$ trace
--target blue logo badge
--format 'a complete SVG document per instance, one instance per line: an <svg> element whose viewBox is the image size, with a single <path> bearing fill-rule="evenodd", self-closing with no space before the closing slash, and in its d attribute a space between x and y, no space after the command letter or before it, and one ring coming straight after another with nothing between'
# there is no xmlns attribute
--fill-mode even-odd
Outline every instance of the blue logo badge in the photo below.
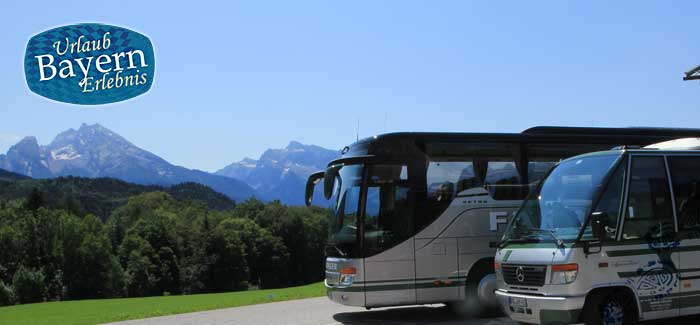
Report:
<svg viewBox="0 0 700 325"><path fill-rule="evenodd" d="M155 64L153 47L147 36L121 27L91 23L85 23L54 28L36 35L29 40L25 56L24 67L27 84L32 91L42 96L61 102L85 105L97 105L118 102L138 96L148 91L153 83Z"/></svg>

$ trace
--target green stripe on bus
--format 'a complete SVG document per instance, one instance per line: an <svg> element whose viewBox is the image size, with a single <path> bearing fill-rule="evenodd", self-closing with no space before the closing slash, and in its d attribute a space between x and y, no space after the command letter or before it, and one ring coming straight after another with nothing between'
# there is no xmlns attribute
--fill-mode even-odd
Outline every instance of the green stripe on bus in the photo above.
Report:
<svg viewBox="0 0 700 325"><path fill-rule="evenodd" d="M355 284L381 284L385 283L408 282L413 282L430 281L431 283L436 280L449 279L447 280L465 279L465 276L452 276L448 277L440 277L418 278L397 279L391 280L382 280L360 281L356 281Z"/></svg>
<svg viewBox="0 0 700 325"><path fill-rule="evenodd" d="M610 257L635 256L636 255L649 255L656 254L656 250L649 248L642 249L622 250L610 250L606 251L607 255ZM700 245L693 245L691 246L682 246L675 248L669 249L673 252L681 252L696 251L700 250ZM658 250L663 250L662 248Z"/></svg>
<svg viewBox="0 0 700 325"><path fill-rule="evenodd" d="M399 284L391 284L368 286L354 285L349 287L343 288L327 288L331 291L348 292L368 292L379 291L402 290L424 289L429 288L450 288L462 286L466 285L466 280L459 280L454 282L450 285L443 285L437 286L432 282L413 283Z"/></svg>
<svg viewBox="0 0 700 325"><path fill-rule="evenodd" d="M624 278L637 277L643 275L638 272L634 271L629 271L627 272L619 272L617 273L620 278ZM676 270L680 273L700 272L700 268L693 268L689 269L680 269ZM700 275L696 276L681 277L681 280L695 279L700 278Z"/></svg>

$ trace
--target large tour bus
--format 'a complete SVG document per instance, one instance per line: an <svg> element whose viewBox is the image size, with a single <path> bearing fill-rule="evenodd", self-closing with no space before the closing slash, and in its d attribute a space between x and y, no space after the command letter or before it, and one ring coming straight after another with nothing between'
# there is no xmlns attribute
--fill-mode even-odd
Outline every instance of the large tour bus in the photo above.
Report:
<svg viewBox="0 0 700 325"><path fill-rule="evenodd" d="M666 142L639 149L628 148L586 154L565 160L556 166L522 205L508 226L495 257L498 288L496 294L507 313L515 320L527 323L635 324L639 321L700 313L700 167L700 138L691 138Z"/></svg>
<svg viewBox="0 0 700 325"><path fill-rule="evenodd" d="M307 204L311 203L315 184L321 183L325 197L331 199L333 210L326 252L326 284L328 298L340 304L370 308L375 307L438 303L450 304L460 311L474 313L499 306L495 297L496 281L493 272L495 247L510 217L530 191L556 163L565 158L584 153L609 149L620 145L639 146L684 137L700 137L700 129L535 127L520 133L392 133L361 140L343 149L341 158L329 163L327 169L309 176L306 193Z"/></svg>

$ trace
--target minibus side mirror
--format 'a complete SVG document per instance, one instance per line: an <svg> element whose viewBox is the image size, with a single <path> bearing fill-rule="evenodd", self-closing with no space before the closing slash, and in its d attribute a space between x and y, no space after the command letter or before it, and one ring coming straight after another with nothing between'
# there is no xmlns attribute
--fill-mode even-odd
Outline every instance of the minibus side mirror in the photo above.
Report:
<svg viewBox="0 0 700 325"><path fill-rule="evenodd" d="M602 246L601 241L596 240L594 241L584 241L583 244L583 248L584 254L588 255L593 254L600 253L602 250Z"/></svg>
<svg viewBox="0 0 700 325"><path fill-rule="evenodd" d="M308 179L306 184L305 197L305 202L306 206L310 206L312 202L314 190L316 185L324 178L324 173L325 172L321 171L310 175Z"/></svg>
<svg viewBox="0 0 700 325"><path fill-rule="evenodd" d="M591 228L593 236L594 236L600 240L604 240L607 235L606 227L608 226L609 220L608 216L606 212L602 212L593 212L590 218Z"/></svg>

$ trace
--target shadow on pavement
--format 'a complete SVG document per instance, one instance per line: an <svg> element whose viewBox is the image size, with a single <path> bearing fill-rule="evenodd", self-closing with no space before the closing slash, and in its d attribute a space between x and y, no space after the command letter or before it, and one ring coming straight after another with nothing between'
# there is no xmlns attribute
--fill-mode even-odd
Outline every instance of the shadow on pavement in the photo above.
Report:
<svg viewBox="0 0 700 325"><path fill-rule="evenodd" d="M466 325L489 324L516 324L506 318L462 318L456 315L447 307L440 305L434 306L425 306L403 307L375 310L352 312L338 313L333 316L334 320L341 324L350 325L373 324L461 324Z"/></svg>
<svg viewBox="0 0 700 325"><path fill-rule="evenodd" d="M349 325L359 325L366 324L370 325L379 324L446 324L477 325L518 324L506 317L486 318L463 318L454 314L448 307L440 305L434 306L423 306L401 307L364 311L338 313L333 316L334 320L340 324ZM688 324L700 324L700 316L688 316L661 320L641 322L641 324L648 325Z"/></svg>

